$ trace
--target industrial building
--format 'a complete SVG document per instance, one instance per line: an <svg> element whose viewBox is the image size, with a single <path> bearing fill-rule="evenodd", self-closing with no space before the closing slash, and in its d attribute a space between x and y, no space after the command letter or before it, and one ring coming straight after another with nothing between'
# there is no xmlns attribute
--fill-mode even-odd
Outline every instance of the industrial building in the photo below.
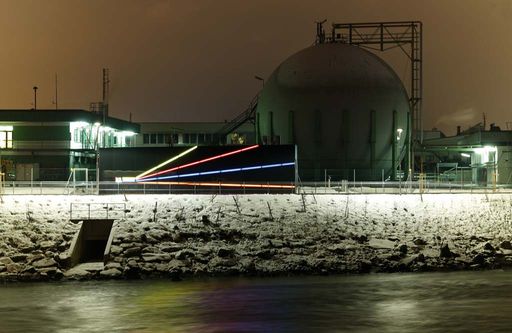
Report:
<svg viewBox="0 0 512 333"><path fill-rule="evenodd" d="M251 122L246 122L240 125L236 130L229 133L222 132L226 122L140 122L140 134L135 137L135 147L165 147L195 145L217 145L221 144L234 145L255 144L255 137L254 126Z"/></svg>
<svg viewBox="0 0 512 333"><path fill-rule="evenodd" d="M294 164L294 173L286 171L280 179L299 181L323 181L328 174L334 180L355 180L359 181L421 179L483 185L512 183L512 131L502 131L495 125L486 130L485 125L479 124L452 137L447 137L437 129L422 131L422 23L416 21L343 24L332 24L331 31L324 31L323 22L317 23L316 43L283 60L265 81L264 87L241 113L230 121L220 122L144 122L137 124L108 116L108 70L103 70L104 96L98 107L90 110L0 110L0 153L2 169L10 180L39 179L43 180L64 179L73 168L95 169L101 164L104 168L101 179L113 180L116 174L129 177L191 147L202 147L183 160L208 159L212 156L228 154L239 145L243 151L252 145L259 145L258 154L250 157L248 166L237 159L226 161L232 169L251 169L255 166ZM404 52L410 64L410 81L405 83L377 53L395 48ZM219 163L218 170L196 170L195 175L212 174L222 169ZM103 152L107 160L98 162ZM173 173L166 178L183 177ZM285 151L282 162L278 154ZM248 172L243 176L255 180ZM233 176L238 181L244 180L237 176Z"/></svg>
<svg viewBox="0 0 512 333"><path fill-rule="evenodd" d="M430 138L423 141L422 153L418 151L418 157L422 157L425 168L439 180L463 184L473 184L483 186L512 184L512 130L502 130L493 124L487 129L485 124L479 123L464 131L460 131L460 126L456 135L449 137Z"/></svg>
<svg viewBox="0 0 512 333"><path fill-rule="evenodd" d="M118 147L129 147L135 145L135 136L140 130L140 126L130 122L96 113L83 110L71 109L49 110L0 110L0 155L2 172L7 180L67 180L72 168L84 168L96 170L96 151L101 148Z"/></svg>
<svg viewBox="0 0 512 333"><path fill-rule="evenodd" d="M413 169L411 132L417 131L421 98L421 22L389 22L367 24L333 25L330 34L325 32L322 23L317 24L317 37L315 45L298 52L281 63L267 80L261 93L252 100L246 110L229 122L221 123L143 123L139 125L108 117L108 70L103 71L103 112L89 112L81 110L4 111L0 121L13 128L11 136L4 139L9 148L2 151L6 171L17 179L26 179L21 172L13 172L24 164L33 164L32 169L71 168L94 168L95 149L114 147L129 149L133 147L146 148L204 145L291 145L297 147L298 178L303 181L322 180L327 171L338 179L349 179L356 169L358 180L372 180L384 177L394 179L399 168ZM412 83L409 93L391 67L375 54L364 49L373 44L378 45L382 51L389 47L409 45L412 67ZM25 134L22 126L38 128ZM57 179L46 172L40 179ZM377 29L378 34L368 33L368 29ZM43 158L43 156L59 156L59 158ZM126 170L134 169L127 165Z"/></svg>

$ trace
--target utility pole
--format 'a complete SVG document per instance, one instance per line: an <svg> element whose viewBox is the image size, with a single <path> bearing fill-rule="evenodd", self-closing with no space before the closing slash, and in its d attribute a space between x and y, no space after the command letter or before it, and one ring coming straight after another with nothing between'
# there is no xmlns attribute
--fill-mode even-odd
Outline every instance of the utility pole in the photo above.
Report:
<svg viewBox="0 0 512 333"><path fill-rule="evenodd" d="M57 72L55 75L55 103L54 101L55 105L55 109L58 110L58 83Z"/></svg>
<svg viewBox="0 0 512 333"><path fill-rule="evenodd" d="M36 86L33 87L34 93L34 110L37 110L37 91L38 87Z"/></svg>

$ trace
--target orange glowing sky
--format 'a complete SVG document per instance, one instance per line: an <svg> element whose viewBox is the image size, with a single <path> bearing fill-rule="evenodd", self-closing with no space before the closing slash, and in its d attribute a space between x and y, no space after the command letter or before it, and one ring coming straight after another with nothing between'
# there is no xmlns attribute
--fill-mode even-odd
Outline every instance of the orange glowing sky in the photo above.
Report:
<svg viewBox="0 0 512 333"><path fill-rule="evenodd" d="M467 127L481 120L483 112L489 122L495 122L503 128L512 120L510 109L512 102L512 38L512 0L339 0L309 1L287 0L52 0L0 0L0 108L32 108L33 86L38 85L38 108L53 108L55 72L59 80L59 108L88 108L89 103L101 100L101 68L110 68L111 88L110 110L112 115L125 119L133 112L133 121L220 121L231 118L241 112L261 86L261 82L254 79L254 75L268 77L279 63L293 53L313 44L316 20L327 19L329 23L392 20L422 20L424 24L424 121L426 129L436 126L452 132L457 124ZM396 58L393 63L398 74L404 78L408 75L407 62Z"/></svg>

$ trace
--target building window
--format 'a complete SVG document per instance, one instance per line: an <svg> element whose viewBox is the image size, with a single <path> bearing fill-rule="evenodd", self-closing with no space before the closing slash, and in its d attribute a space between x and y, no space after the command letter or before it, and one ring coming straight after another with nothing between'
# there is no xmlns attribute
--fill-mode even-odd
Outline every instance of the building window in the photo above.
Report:
<svg viewBox="0 0 512 333"><path fill-rule="evenodd" d="M172 134L172 144L178 144L179 142L179 135L177 134Z"/></svg>
<svg viewBox="0 0 512 333"><path fill-rule="evenodd" d="M82 132L79 128L75 128L74 131L73 136L74 134L74 138L73 138L75 142L80 143L81 141L81 132Z"/></svg>
<svg viewBox="0 0 512 333"><path fill-rule="evenodd" d="M205 134L198 134L198 144L204 144L205 142Z"/></svg>
<svg viewBox="0 0 512 333"><path fill-rule="evenodd" d="M156 144L157 142L157 135L156 133L152 133L150 136L150 143L152 144Z"/></svg>
<svg viewBox="0 0 512 333"><path fill-rule="evenodd" d="M197 143L197 134L193 133L194 134L190 134L190 143L193 144Z"/></svg>
<svg viewBox="0 0 512 333"><path fill-rule="evenodd" d="M13 148L12 135L12 131L11 131L4 130L0 131L0 148L8 149L12 149Z"/></svg>
<svg viewBox="0 0 512 333"><path fill-rule="evenodd" d="M204 134L204 142L207 144L211 144L212 142L212 135L208 133L206 134Z"/></svg>
<svg viewBox="0 0 512 333"><path fill-rule="evenodd" d="M184 133L183 136L183 144L189 144L190 140L190 137L188 133Z"/></svg>
<svg viewBox="0 0 512 333"><path fill-rule="evenodd" d="M157 136L157 143L159 144L163 144L165 143L164 138L164 134L162 133L158 133Z"/></svg>
<svg viewBox="0 0 512 333"><path fill-rule="evenodd" d="M143 134L143 144L149 144L150 141L149 134Z"/></svg>

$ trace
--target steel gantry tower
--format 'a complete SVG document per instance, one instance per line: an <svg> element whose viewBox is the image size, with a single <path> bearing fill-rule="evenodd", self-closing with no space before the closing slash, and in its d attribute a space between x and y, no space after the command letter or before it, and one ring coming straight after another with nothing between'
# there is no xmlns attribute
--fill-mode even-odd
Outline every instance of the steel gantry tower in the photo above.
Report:
<svg viewBox="0 0 512 333"><path fill-rule="evenodd" d="M418 21L383 22L357 23L333 23L330 32L326 34L323 26L324 22L317 22L317 31L316 44L329 43L345 43L365 48L370 50L383 52L397 48L401 49L410 61L411 74L408 92L409 93L410 113L409 119L412 129L408 134L408 168L413 174L414 170L414 146L423 141L422 118L423 85L422 82L423 59L422 50L422 22Z"/></svg>

